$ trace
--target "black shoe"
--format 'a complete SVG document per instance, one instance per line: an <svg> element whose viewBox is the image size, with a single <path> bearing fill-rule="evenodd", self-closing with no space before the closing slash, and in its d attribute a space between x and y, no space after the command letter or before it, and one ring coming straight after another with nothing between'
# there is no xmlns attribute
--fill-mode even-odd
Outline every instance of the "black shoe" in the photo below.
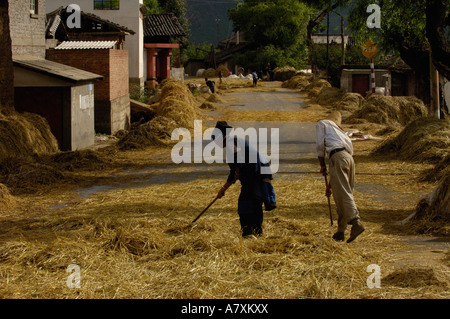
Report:
<svg viewBox="0 0 450 319"><path fill-rule="evenodd" d="M355 223L354 223L351 229L351 231L349 239L348 238L347 243L349 243L356 239L365 229L365 227L358 221Z"/></svg>
<svg viewBox="0 0 450 319"><path fill-rule="evenodd" d="M344 241L345 238L344 233L345 232L336 232L332 237L334 240L339 241Z"/></svg>

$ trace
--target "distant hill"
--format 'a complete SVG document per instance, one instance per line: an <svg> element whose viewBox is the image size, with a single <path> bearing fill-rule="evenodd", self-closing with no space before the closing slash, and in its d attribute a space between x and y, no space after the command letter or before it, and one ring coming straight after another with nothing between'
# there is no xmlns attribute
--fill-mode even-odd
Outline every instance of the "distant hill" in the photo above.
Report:
<svg viewBox="0 0 450 319"><path fill-rule="evenodd" d="M218 41L226 38L233 33L233 23L229 20L227 12L231 8L235 7L235 0L187 0L187 16L190 23L191 34L190 41L194 43L201 43L205 42L217 45Z"/></svg>
<svg viewBox="0 0 450 319"><path fill-rule="evenodd" d="M205 42L215 45L217 45L218 41L222 40L233 34L233 23L229 20L227 12L231 8L235 7L235 0L187 0L187 17L190 23L191 34L190 41L197 44ZM339 16L335 14L330 14L330 33L335 34L340 33L340 20ZM348 9L342 9L342 13L345 17L348 13ZM326 18L321 22L326 26ZM347 21L345 21L345 25L347 25Z"/></svg>

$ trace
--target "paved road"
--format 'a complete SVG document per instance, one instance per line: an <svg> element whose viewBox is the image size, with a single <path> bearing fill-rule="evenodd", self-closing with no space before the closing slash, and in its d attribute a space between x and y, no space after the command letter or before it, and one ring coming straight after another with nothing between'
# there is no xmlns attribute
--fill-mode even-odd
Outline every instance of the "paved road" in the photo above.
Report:
<svg viewBox="0 0 450 319"><path fill-rule="evenodd" d="M257 135L259 140L265 137L267 141L267 147L258 147L258 150L272 158L273 168L276 172L276 178L300 178L311 174L317 171L317 160L314 153L315 145L315 123L269 122L228 122L232 127L245 129L253 128L258 132L264 133L260 129L267 128L266 134ZM187 182L195 179L199 176L225 174L229 171L228 165L215 163L207 164L202 154L194 151L194 145L200 141L192 136L191 143L179 144L191 147L191 159L194 164L189 164L189 173L182 169L186 164L164 167L132 170L128 173L138 175L148 174L150 178L125 185L103 186L96 186L77 190L79 195L86 198L97 192L106 191L117 188L137 187L152 184L158 184L172 182ZM232 100L237 102L227 105L242 111L268 110L285 111L301 110L305 105L302 101L302 95L291 90L279 88L279 83L277 88L270 92L240 92L226 93L227 100ZM202 125L208 127L214 127L216 122L203 122ZM202 140L202 149L212 141ZM276 138L271 140L272 132ZM276 86L276 82L268 85ZM169 158L168 163L173 164Z"/></svg>
<svg viewBox="0 0 450 319"><path fill-rule="evenodd" d="M258 137L263 138L265 135L268 142L267 149L261 148L259 150L271 156L277 156L279 160L278 174L308 173L309 171L301 170L298 164L306 161L311 163L315 158L315 123L270 122L228 122L232 127L245 129L254 128L258 131L262 128L267 128L267 134ZM306 105L303 101L302 95L292 90L280 88L278 82L274 82L266 84L273 87L273 91L265 92L234 92L226 94L226 99L234 102L221 105L230 107L238 111L295 111L302 110ZM210 126L214 126L214 122L208 122L204 124ZM271 137L272 132L276 137L272 142Z"/></svg>

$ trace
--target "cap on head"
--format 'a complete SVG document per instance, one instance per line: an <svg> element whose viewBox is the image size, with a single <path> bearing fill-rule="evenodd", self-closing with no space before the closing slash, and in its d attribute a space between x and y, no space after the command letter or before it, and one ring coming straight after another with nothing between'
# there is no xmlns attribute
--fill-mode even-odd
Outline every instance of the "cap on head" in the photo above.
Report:
<svg viewBox="0 0 450 319"><path fill-rule="evenodd" d="M342 116L340 112L338 111L332 111L328 116L326 119L327 120L333 121L334 123L340 127L342 122Z"/></svg>
<svg viewBox="0 0 450 319"><path fill-rule="evenodd" d="M226 135L226 129L229 128L233 128L225 121L218 121L216 124L215 128L219 129L221 132L223 137L227 136Z"/></svg>

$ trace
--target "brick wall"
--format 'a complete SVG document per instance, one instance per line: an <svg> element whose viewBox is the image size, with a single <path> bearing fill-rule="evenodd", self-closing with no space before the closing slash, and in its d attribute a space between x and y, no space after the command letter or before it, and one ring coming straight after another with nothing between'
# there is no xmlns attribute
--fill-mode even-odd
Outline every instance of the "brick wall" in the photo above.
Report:
<svg viewBox="0 0 450 319"><path fill-rule="evenodd" d="M30 0L14 0L9 2L10 29L11 35L13 55L18 54L29 54L43 58L45 57L45 21L46 17L45 0L39 0L37 14L32 16L30 13Z"/></svg>
<svg viewBox="0 0 450 319"><path fill-rule="evenodd" d="M108 134L113 134L121 129L129 128L130 116L129 83L128 51L112 49L110 50L61 50L49 49L47 52L47 59L53 61L104 76L104 80L95 80L94 85L95 107L95 128L96 132Z"/></svg>
<svg viewBox="0 0 450 319"><path fill-rule="evenodd" d="M110 54L110 93L111 91L110 99L112 100L116 98L124 96L129 94L129 74L128 55L128 51L124 50L109 50Z"/></svg>
<svg viewBox="0 0 450 319"><path fill-rule="evenodd" d="M110 79L109 56L109 50L62 50L48 49L45 57L49 60L70 66L104 76L103 80L94 80L95 94L95 100L110 101Z"/></svg>
<svg viewBox="0 0 450 319"><path fill-rule="evenodd" d="M122 50L61 50L49 49L47 52L47 59L56 62L71 66L83 70L104 76L103 80L95 80L95 100L110 101L122 96L129 94L128 69L128 51Z"/></svg>

